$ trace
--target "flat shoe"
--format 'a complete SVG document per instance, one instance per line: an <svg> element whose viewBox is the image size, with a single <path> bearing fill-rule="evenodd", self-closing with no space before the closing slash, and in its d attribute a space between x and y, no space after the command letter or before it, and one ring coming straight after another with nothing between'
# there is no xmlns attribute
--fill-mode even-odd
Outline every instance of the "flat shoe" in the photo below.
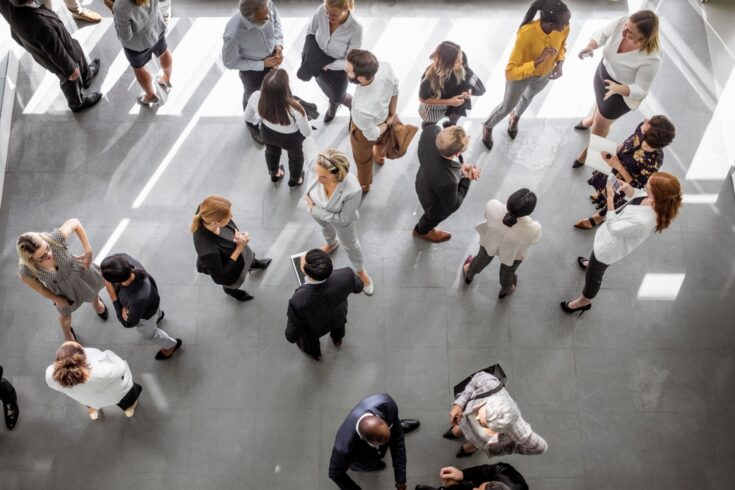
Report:
<svg viewBox="0 0 735 490"><path fill-rule="evenodd" d="M173 86L170 82L166 83L162 80L162 76L160 75L156 77L156 81L159 86L168 94L171 90Z"/></svg>
<svg viewBox="0 0 735 490"><path fill-rule="evenodd" d="M573 164L572 167L573 168L579 168L583 166L584 166L584 162L578 161L580 160L575 159Z"/></svg>
<svg viewBox="0 0 735 490"><path fill-rule="evenodd" d="M585 218L580 220L574 224L574 228L585 230L589 230L597 226L598 226L599 223L595 222L594 218L592 217L588 217L590 218Z"/></svg>
<svg viewBox="0 0 735 490"><path fill-rule="evenodd" d="M461 458L468 457L474 454L476 451L469 452L465 451L463 446L461 446L459 450L455 455L457 458Z"/></svg>
<svg viewBox="0 0 735 490"><path fill-rule="evenodd" d="M587 130L590 128L586 126L584 126L584 120L580 120L580 122L575 125L574 128L576 130L583 130L581 131Z"/></svg>
<svg viewBox="0 0 735 490"><path fill-rule="evenodd" d="M459 438L461 436L458 436L454 435L452 426L442 435L443 438L451 440L455 440Z"/></svg>
<svg viewBox="0 0 735 490"><path fill-rule="evenodd" d="M374 281L371 280L370 284L369 285L365 285L363 291L367 296L372 296L374 293Z"/></svg>
<svg viewBox="0 0 735 490"><path fill-rule="evenodd" d="M147 96L145 93L142 93L137 96L136 100L139 105L146 107L150 107L159 103L160 99L158 97L154 97L156 98L151 100L146 100Z"/></svg>
<svg viewBox="0 0 735 490"><path fill-rule="evenodd" d="M176 345L172 353L168 355L163 354L162 350L159 350L155 357L155 360L167 360L171 358L177 351L181 346L183 342L182 341L181 339L176 339Z"/></svg>
<svg viewBox="0 0 735 490"><path fill-rule="evenodd" d="M580 256L577 259L578 264L582 270L586 271L588 267L588 259Z"/></svg>

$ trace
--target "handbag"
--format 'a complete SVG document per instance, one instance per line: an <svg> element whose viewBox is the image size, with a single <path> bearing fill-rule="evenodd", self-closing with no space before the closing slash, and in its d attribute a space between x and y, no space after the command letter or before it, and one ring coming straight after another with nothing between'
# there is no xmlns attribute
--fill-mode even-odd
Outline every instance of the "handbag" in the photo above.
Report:
<svg viewBox="0 0 735 490"><path fill-rule="evenodd" d="M477 396L473 397L473 400L490 396L498 392L505 387L507 377L502 367L498 364L494 364L482 370L478 371L467 377L458 384L454 386L454 395L455 399L462 393L472 378L472 377L481 372L485 372L497 378L501 383L495 388L486 392L482 393Z"/></svg>
<svg viewBox="0 0 735 490"><path fill-rule="evenodd" d="M480 78L468 67L466 67L465 86L470 89L472 89L472 96L481 96L486 92L486 88Z"/></svg>

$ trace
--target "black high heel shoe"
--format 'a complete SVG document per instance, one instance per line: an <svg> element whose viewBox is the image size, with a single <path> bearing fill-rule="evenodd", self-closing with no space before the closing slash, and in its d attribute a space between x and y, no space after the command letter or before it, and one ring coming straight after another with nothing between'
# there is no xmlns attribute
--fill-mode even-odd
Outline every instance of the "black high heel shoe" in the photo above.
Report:
<svg viewBox="0 0 735 490"><path fill-rule="evenodd" d="M453 427L450 427L442 436L443 438L451 440L455 440L459 438L459 436L454 435L453 431Z"/></svg>
<svg viewBox="0 0 735 490"><path fill-rule="evenodd" d="M578 264L582 270L586 271L588 267L588 259L580 256L577 259Z"/></svg>
<svg viewBox="0 0 735 490"><path fill-rule="evenodd" d="M275 187L282 180L285 174L284 167L283 165L279 165L279 169L276 173L275 175L271 175L271 180ZM278 174L280 171L281 175L279 177Z"/></svg>
<svg viewBox="0 0 735 490"><path fill-rule="evenodd" d="M464 450L464 446L462 445L455 455L457 458L461 458L468 457L472 455L477 451L476 449L473 451L469 452Z"/></svg>
<svg viewBox="0 0 735 490"><path fill-rule="evenodd" d="M294 181L289 180L288 185L291 189L302 185L304 181L305 171L302 171L302 172L298 180Z"/></svg>
<svg viewBox="0 0 735 490"><path fill-rule="evenodd" d="M560 303L560 305L563 311L569 314L579 312L580 316L586 311L590 310L592 306L591 303L586 305L575 308L569 307L569 302L564 301Z"/></svg>
<svg viewBox="0 0 735 490"><path fill-rule="evenodd" d="M589 130L587 129L591 128L584 125L584 120L580 120L580 122L575 125L574 128L576 130L584 131L585 130Z"/></svg>

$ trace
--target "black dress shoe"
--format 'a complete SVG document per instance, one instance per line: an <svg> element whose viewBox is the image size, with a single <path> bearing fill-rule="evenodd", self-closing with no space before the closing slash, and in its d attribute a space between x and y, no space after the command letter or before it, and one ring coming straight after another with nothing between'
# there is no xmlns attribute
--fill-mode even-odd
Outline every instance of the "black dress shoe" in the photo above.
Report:
<svg viewBox="0 0 735 490"><path fill-rule="evenodd" d="M401 428L403 433L406 434L415 431L420 425L420 421L415 419L401 419L400 422Z"/></svg>
<svg viewBox="0 0 735 490"><path fill-rule="evenodd" d="M88 72L89 76L83 83L83 88L88 89L91 85L93 78L98 74L100 66L100 58L95 58L88 66Z"/></svg>
<svg viewBox="0 0 735 490"><path fill-rule="evenodd" d="M11 403L4 404L4 417L6 426L8 430L12 430L15 426L19 417L19 408L16 401Z"/></svg>
<svg viewBox="0 0 735 490"><path fill-rule="evenodd" d="M326 113L324 118L324 122L327 123L331 122L335 117L338 109L340 105L339 103L334 103L330 102L329 105L328 111Z"/></svg>
<svg viewBox="0 0 735 490"><path fill-rule="evenodd" d="M474 454L477 451L468 452L464 450L464 446L461 446L459 450L455 455L457 458L461 458L468 457Z"/></svg>
<svg viewBox="0 0 735 490"><path fill-rule="evenodd" d="M93 106L97 104L101 100L102 96L102 92L94 92L94 93L84 96L81 106L71 108L72 111L76 113Z"/></svg>
<svg viewBox="0 0 735 490"><path fill-rule="evenodd" d="M253 140L259 145L265 145L264 140L262 136L261 131L259 126L248 123L245 124Z"/></svg>
<svg viewBox="0 0 735 490"><path fill-rule="evenodd" d="M415 490L437 490L437 488L431 486L418 484L418 485L415 486Z"/></svg>
<svg viewBox="0 0 735 490"><path fill-rule="evenodd" d="M265 269L269 266L272 261L272 259L271 258L267 258L262 260L258 259L254 259L251 264L249 270L261 270Z"/></svg>
<svg viewBox="0 0 735 490"><path fill-rule="evenodd" d="M251 300L255 298L244 290L223 288L226 294L232 297L241 302L245 302L246 301Z"/></svg>
<svg viewBox="0 0 735 490"><path fill-rule="evenodd" d="M492 129L487 127L488 126L483 125L482 134L482 141L485 147L489 150L491 150L493 146L492 131Z"/></svg>
<svg viewBox="0 0 735 490"><path fill-rule="evenodd" d="M165 313L162 309L160 316L157 318L156 323L157 325L163 320L165 316Z"/></svg>
<svg viewBox="0 0 735 490"><path fill-rule="evenodd" d="M458 436L454 435L453 431L453 427L450 427L442 436L443 438L451 440L455 440L459 438L461 436Z"/></svg>

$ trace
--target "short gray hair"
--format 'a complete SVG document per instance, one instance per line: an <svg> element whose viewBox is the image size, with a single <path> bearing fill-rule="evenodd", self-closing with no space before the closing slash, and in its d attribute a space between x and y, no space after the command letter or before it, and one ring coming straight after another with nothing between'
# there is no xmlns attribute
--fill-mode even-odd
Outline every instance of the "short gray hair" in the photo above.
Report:
<svg viewBox="0 0 735 490"><path fill-rule="evenodd" d="M264 8L267 8L269 4L269 0L239 0L239 9L242 16L249 20L253 17L256 12Z"/></svg>

